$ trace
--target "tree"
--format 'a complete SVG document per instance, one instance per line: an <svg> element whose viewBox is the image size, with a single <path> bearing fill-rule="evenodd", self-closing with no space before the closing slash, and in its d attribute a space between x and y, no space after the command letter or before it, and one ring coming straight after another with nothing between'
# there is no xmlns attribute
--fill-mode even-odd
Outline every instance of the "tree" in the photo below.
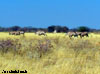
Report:
<svg viewBox="0 0 100 74"><path fill-rule="evenodd" d="M82 32L89 32L91 30L89 28L85 26L82 26L78 28L77 31Z"/></svg>
<svg viewBox="0 0 100 74"><path fill-rule="evenodd" d="M65 26L64 27L57 25L59 26L49 26L48 28L48 32L54 32L55 30L59 33L60 32L68 32L69 29Z"/></svg>
<svg viewBox="0 0 100 74"><path fill-rule="evenodd" d="M55 26L55 29L58 33L62 31L62 27L60 26Z"/></svg>
<svg viewBox="0 0 100 74"><path fill-rule="evenodd" d="M19 26L14 26L10 28L12 31L17 31L21 29Z"/></svg>
<svg viewBox="0 0 100 74"><path fill-rule="evenodd" d="M48 28L48 32L54 32L55 28L55 26L49 26Z"/></svg>
<svg viewBox="0 0 100 74"><path fill-rule="evenodd" d="M66 32L64 33L68 32L69 28L65 26L64 26L62 30L62 32Z"/></svg>

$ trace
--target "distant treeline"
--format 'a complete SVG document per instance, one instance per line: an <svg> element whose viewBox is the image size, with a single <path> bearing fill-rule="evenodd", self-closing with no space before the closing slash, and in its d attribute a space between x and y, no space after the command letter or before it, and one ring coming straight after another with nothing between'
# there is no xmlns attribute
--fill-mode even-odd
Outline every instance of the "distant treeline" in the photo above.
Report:
<svg viewBox="0 0 100 74"><path fill-rule="evenodd" d="M65 32L65 33L69 31L73 31L86 32L100 32L100 30L92 29L89 28L85 26L81 26L77 28L71 29L67 28L69 27L63 26L61 26L57 25L59 26L52 25L52 26L47 27L49 28L41 28L27 27L13 26L8 28L2 27L0 27L0 32L5 32L16 31L20 31L31 32L35 32L39 30L41 30L47 32L52 32L50 33L55 32L60 33L61 32Z"/></svg>

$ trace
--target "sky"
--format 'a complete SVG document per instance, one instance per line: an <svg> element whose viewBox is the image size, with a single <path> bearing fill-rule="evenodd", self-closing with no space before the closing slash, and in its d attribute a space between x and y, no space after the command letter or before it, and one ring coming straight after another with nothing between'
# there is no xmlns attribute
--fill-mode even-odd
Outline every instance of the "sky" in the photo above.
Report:
<svg viewBox="0 0 100 74"><path fill-rule="evenodd" d="M100 0L0 0L0 26L5 27L9 27L17 25L23 27L31 26L39 28L45 28L51 25L57 25L66 26L70 28L75 28L81 26L86 26L90 28L100 29Z"/></svg>

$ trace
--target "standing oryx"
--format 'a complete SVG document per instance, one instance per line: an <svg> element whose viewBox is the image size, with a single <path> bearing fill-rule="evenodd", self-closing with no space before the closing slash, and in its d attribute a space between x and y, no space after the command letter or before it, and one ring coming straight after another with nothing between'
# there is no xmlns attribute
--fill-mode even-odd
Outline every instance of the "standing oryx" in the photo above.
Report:
<svg viewBox="0 0 100 74"><path fill-rule="evenodd" d="M69 36L70 39L72 36L77 37L78 37L78 36L76 32L69 32L67 33Z"/></svg>
<svg viewBox="0 0 100 74"><path fill-rule="evenodd" d="M72 36L76 37L80 36L81 38L85 36L88 37L89 37L88 32L69 32L67 33L71 39Z"/></svg>
<svg viewBox="0 0 100 74"><path fill-rule="evenodd" d="M82 32L80 36L81 38L85 36L88 37L89 37L88 32Z"/></svg>
<svg viewBox="0 0 100 74"><path fill-rule="evenodd" d="M75 32L77 35L81 37L81 33L83 32Z"/></svg>
<svg viewBox="0 0 100 74"><path fill-rule="evenodd" d="M20 32L14 31L13 32L9 32L9 35L20 35Z"/></svg>
<svg viewBox="0 0 100 74"><path fill-rule="evenodd" d="M25 32L23 31L12 31L14 32L9 32L9 35L18 35L23 34L23 36Z"/></svg>
<svg viewBox="0 0 100 74"><path fill-rule="evenodd" d="M42 35L47 36L46 32L42 31L38 31L34 33L40 36Z"/></svg>

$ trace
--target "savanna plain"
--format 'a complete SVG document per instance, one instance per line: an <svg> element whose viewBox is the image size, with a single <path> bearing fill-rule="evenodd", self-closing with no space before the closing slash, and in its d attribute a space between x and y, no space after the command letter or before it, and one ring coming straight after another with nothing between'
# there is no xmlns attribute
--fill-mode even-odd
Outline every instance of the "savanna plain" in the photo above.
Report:
<svg viewBox="0 0 100 74"><path fill-rule="evenodd" d="M33 33L25 33L25 36L21 35L16 36L12 35L9 35L9 33L1 32L0 33L0 74L2 74L3 69L4 70L8 71L13 70L27 70L28 73L26 74L100 74L100 34L96 34L92 33L89 34L89 37L85 37L81 39L80 37L76 38L72 37L71 39L64 33L59 33L55 34L51 33L47 33L47 36L40 36L36 35Z"/></svg>

